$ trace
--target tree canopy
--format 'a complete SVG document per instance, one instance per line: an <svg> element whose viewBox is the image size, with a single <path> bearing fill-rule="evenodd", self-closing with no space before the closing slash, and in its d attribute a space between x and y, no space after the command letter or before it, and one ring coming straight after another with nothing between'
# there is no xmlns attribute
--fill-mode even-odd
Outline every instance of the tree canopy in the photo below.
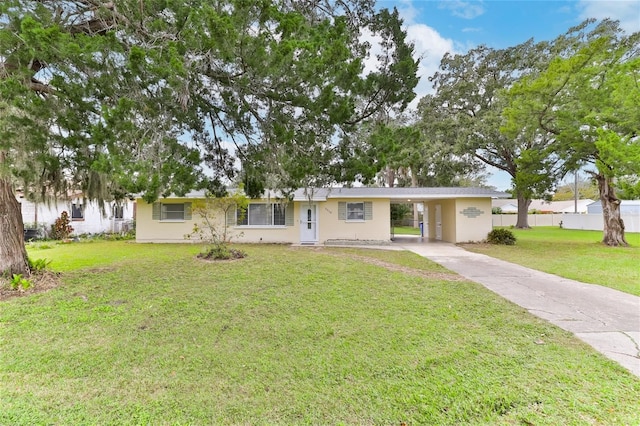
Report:
<svg viewBox="0 0 640 426"><path fill-rule="evenodd" d="M475 160L508 173L511 177L519 208L517 227L528 228L527 217L528 206L532 197L545 197L556 178L556 159L545 150L554 141L544 130L522 128L512 135L501 132L503 110L507 103L503 90L511 86L523 76L538 73L547 63L550 53L558 48L555 43L535 43L531 40L517 46L498 50L485 46L479 46L462 55L445 55L440 64L440 68L430 79L436 92L433 96L426 96L421 102L419 108L422 123L431 123L436 117L436 123L429 125L439 127L440 138L447 142L458 156L472 156Z"/></svg>
<svg viewBox="0 0 640 426"><path fill-rule="evenodd" d="M239 158L271 184L296 186L305 176L330 172L321 168L334 161L334 138L382 109L403 108L413 98L417 77L412 45L407 43L397 11L374 11L372 1L333 2L247 1L162 1L158 2L77 0L58 4L54 2L10 0L0 5L3 113L2 149L14 175L26 181L38 177L42 188L70 182L56 177L62 171L90 197L98 196L97 189L144 192L149 199L171 192L182 193L199 183L202 159L213 179L234 175L233 162L229 157L229 143L234 142ZM370 46L360 37L363 28L380 38L383 49L372 72L363 73ZM26 149L15 147L18 138L26 142ZM34 159L42 161L20 161L20 157ZM100 184L108 177L112 186ZM309 164L308 158L320 159Z"/></svg>
<svg viewBox="0 0 640 426"><path fill-rule="evenodd" d="M170 193L180 195L196 187L220 188L223 179L236 177L238 159L247 181L274 188L292 188L334 179L339 158L336 140L382 110L403 109L414 96L417 66L397 11L375 10L373 0L334 1L246 0L205 1L75 0L52 2L36 0L4 0L0 5L0 184L7 188L18 185L35 197L78 190L89 199L106 200L137 192L149 201ZM364 31L380 40L381 53L371 59L371 45L362 37Z"/></svg>

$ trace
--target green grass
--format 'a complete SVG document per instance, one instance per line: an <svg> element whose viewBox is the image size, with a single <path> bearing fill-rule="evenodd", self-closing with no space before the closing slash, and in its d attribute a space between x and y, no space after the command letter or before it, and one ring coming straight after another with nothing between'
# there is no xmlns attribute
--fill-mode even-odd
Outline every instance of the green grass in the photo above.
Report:
<svg viewBox="0 0 640 426"><path fill-rule="evenodd" d="M418 228L407 226L394 226L392 230L393 234L396 235L420 235L420 229Z"/></svg>
<svg viewBox="0 0 640 426"><path fill-rule="evenodd" d="M601 244L602 232L598 231L568 230L555 227L535 227L528 230L511 229L518 240L515 246L509 246L478 244L463 244L467 250L484 254L531 268L587 283L602 285L632 294L640 296L640 233L627 233L626 238L630 247L608 247Z"/></svg>
<svg viewBox="0 0 640 426"><path fill-rule="evenodd" d="M121 242L94 242L28 249L31 257L52 259L54 267L63 272L63 286L49 292L0 302L0 424L23 425L54 424L183 424L293 425L300 424L396 425L401 424L592 425L639 424L640 380L572 336L473 283L460 280L433 263L412 253L332 248L319 249L264 245L244 246L250 257L239 261L208 263L194 258L200 248L188 245L139 245Z"/></svg>

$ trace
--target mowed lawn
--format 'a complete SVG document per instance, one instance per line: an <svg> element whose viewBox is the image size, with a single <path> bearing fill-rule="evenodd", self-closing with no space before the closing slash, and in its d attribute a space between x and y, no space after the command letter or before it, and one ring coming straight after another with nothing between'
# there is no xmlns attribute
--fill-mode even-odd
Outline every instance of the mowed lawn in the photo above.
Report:
<svg viewBox="0 0 640 426"><path fill-rule="evenodd" d="M625 233L629 247L608 247L601 244L603 233L599 231L571 230L557 227L535 227L527 230L511 229L518 240L515 246L506 246L483 244L462 244L465 249L495 257L531 268L587 283L602 285L635 295L640 296L640 233Z"/></svg>
<svg viewBox="0 0 640 426"><path fill-rule="evenodd" d="M269 245L242 246L250 255L242 260L212 263L195 259L199 248L192 245L141 245L124 242L59 244L47 249L29 248L31 258L51 258L53 268L62 272L63 285L52 291L0 302L0 424L21 425L57 424L252 425L340 424L345 425L458 425L462 424L513 425L639 425L640 380L564 331L535 318L522 309L412 253L332 248L299 248Z"/></svg>

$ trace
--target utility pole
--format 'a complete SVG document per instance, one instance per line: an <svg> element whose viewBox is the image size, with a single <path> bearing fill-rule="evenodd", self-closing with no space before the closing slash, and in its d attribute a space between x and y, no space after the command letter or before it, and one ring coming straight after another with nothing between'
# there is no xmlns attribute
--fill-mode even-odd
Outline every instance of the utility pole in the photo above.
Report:
<svg viewBox="0 0 640 426"><path fill-rule="evenodd" d="M579 198L578 189L578 170L576 170L574 176L574 213L578 213L578 196Z"/></svg>

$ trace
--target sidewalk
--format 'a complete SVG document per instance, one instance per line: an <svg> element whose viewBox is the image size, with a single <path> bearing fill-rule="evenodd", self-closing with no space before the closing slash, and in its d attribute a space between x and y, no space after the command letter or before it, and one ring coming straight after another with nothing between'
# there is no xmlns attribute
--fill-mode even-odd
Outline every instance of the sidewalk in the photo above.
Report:
<svg viewBox="0 0 640 426"><path fill-rule="evenodd" d="M503 297L525 308L531 313L573 333L579 338L609 358L617 362L640 377L640 297L596 285L582 283L527 268L480 254L469 252L452 244L440 242L420 243L417 239L399 238L391 246L411 251L427 258L475 282L479 283Z"/></svg>

